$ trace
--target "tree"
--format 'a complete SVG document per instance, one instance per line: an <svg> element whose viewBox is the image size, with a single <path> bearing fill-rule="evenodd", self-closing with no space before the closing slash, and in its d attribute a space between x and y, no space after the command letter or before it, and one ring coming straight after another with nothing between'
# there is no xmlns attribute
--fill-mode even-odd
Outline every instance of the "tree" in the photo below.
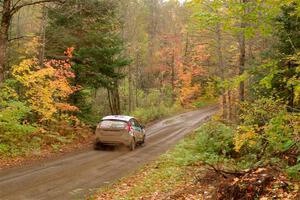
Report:
<svg viewBox="0 0 300 200"><path fill-rule="evenodd" d="M198 79L205 74L205 70L202 65L206 62L209 57L205 52L206 50L204 45L195 45L187 55L183 56L182 57L182 61L180 62L176 62L177 66L178 80L176 85L179 91L179 93L178 97L181 104L181 105L185 106L190 104L193 100L198 99L196 98L200 96L201 84Z"/></svg>
<svg viewBox="0 0 300 200"><path fill-rule="evenodd" d="M75 74L71 71L71 65L68 59L66 60L49 60L45 61L44 66L39 65L38 59L27 59L22 61L19 65L13 66L12 75L17 80L21 87L19 89L21 97L29 104L32 109L36 114L39 121L46 121L55 119L54 115L62 112L73 111L78 111L78 108L67 103L68 97L78 89L70 84L70 80L75 78ZM66 52L67 58L71 58L72 54L73 48L68 48Z"/></svg>
<svg viewBox="0 0 300 200"><path fill-rule="evenodd" d="M120 36L120 23L116 13L116 8L117 4L113 1L109 0L93 0L89 1L81 0L72 0L49 10L49 24L47 31L47 41L46 45L47 55L51 57L56 55L60 50L66 46L71 46L75 47L75 51L73 61L75 62L74 69L76 76L75 83L83 86L87 88L97 89L103 87L107 89L107 93L112 114L120 114L120 110L119 93L118 89L119 85L119 80L124 77L122 69L130 63L130 60L125 57L123 53L123 42ZM74 99L75 104L78 99Z"/></svg>
<svg viewBox="0 0 300 200"><path fill-rule="evenodd" d="M7 50L9 39L9 31L11 24L12 19L15 14L21 9L25 7L30 6L37 5L50 2L59 2L63 0L37 0L33 1L27 0L19 0L15 1L11 0L3 0L0 4L0 8L1 8L0 12L2 15L0 23L0 84L2 83L4 79L4 75L6 68L7 54Z"/></svg>
<svg viewBox="0 0 300 200"><path fill-rule="evenodd" d="M298 12L299 7L299 3L295 2L290 3L282 6L281 10L281 14L276 17L274 23L274 37L278 39L272 50L274 53L271 57L269 63L266 65L261 66L260 70L266 70L264 73L264 77L262 78L260 83L271 91L266 95L271 95L282 99L286 101L288 105L291 110L299 109L300 105L300 88L300 69L299 65L300 55L300 47L299 32L300 26L298 22L300 16Z"/></svg>
<svg viewBox="0 0 300 200"><path fill-rule="evenodd" d="M194 32L199 31L199 36L205 38L205 42L209 44L207 49L210 53L210 64L217 69L211 72L210 76L218 76L223 83L229 77L236 74L232 74L232 69L230 69L230 60L233 56L229 49L225 49L225 46L230 46L234 39L226 27L230 26L231 21L229 19L228 9L224 5L222 0L218 1L207 1L205 0L201 1L194 1L188 5L194 13L193 19L190 23L191 30ZM230 99L226 97L228 91L224 83L221 87L222 109L222 113L223 119L230 115L231 110L230 105Z"/></svg>
<svg viewBox="0 0 300 200"><path fill-rule="evenodd" d="M195 0L187 4L194 14L190 25L193 32L198 31L197 36L205 42L209 44L208 50L210 55L210 64L212 67L210 71L211 76L217 76L220 80L220 86L222 102L223 117L230 119L232 115L232 109L237 110L238 101L241 102L252 97L249 93L249 89L248 85L250 80L246 78L245 74L250 71L252 66L258 62L262 62L261 53L270 47L272 39L271 33L272 27L271 23L272 17L278 13L278 8L282 1L271 1L241 0L237 1L223 0L212 1L204 0Z"/></svg>

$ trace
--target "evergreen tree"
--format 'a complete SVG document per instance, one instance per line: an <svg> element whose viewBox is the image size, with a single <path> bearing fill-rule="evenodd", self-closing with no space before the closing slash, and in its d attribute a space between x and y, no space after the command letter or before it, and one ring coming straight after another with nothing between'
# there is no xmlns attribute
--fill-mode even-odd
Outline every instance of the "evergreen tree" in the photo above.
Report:
<svg viewBox="0 0 300 200"><path fill-rule="evenodd" d="M278 53L276 58L280 60L279 61L278 65L273 68L271 73L267 76L272 77L271 85L276 96L287 101L287 102L291 109L299 108L300 104L299 103L300 73L299 60L300 62L300 29L298 7L299 9L299 3L293 2L295 3L288 4L282 7L282 11L280 15L276 18L276 24L277 32L274 34L280 39L276 47Z"/></svg>
<svg viewBox="0 0 300 200"><path fill-rule="evenodd" d="M120 23L116 13L117 4L113 1L109 0L70 0L64 4L49 10L49 17L50 21L47 30L47 52L48 56L53 56L57 55L67 47L75 47L75 55L73 59L75 63L74 68L76 75L76 79L75 83L87 88L97 89L101 87L107 88L109 102L112 114L120 114L120 107L118 85L119 80L124 77L122 69L130 63L129 59L123 56L123 42L120 37ZM74 103L79 107L85 106L85 102L79 102L81 93L77 93L73 98Z"/></svg>

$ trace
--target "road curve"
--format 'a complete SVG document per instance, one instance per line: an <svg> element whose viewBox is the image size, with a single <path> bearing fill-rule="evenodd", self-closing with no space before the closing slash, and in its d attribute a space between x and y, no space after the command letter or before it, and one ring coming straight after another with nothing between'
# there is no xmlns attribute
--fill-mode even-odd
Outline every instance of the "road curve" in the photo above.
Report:
<svg viewBox="0 0 300 200"><path fill-rule="evenodd" d="M198 110L178 115L161 121L152 125L146 129L147 138L146 145L138 148L132 152L117 150L95 151L91 149L75 154L66 156L53 161L49 161L25 168L5 170L0 171L0 200L33 200L56 199L54 200L80 199L95 189L105 185L132 172L142 165L152 160L169 149L173 145L201 124L217 111L217 107L208 107Z"/></svg>

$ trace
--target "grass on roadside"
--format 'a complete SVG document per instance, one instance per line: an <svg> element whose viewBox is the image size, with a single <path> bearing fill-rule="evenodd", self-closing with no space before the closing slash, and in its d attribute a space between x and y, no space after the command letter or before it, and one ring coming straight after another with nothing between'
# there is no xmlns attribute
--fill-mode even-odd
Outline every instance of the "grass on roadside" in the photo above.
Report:
<svg viewBox="0 0 300 200"><path fill-rule="evenodd" d="M157 105L152 105L147 107L139 108L138 108L134 111L128 114L135 117L142 123L145 124L156 120L164 117L168 117L188 110L195 109L199 109L208 106L216 104L217 100L215 99L210 99L200 98L195 101L187 106L183 107L179 102L175 102L174 104L170 105L168 105L161 103Z"/></svg>
<svg viewBox="0 0 300 200"><path fill-rule="evenodd" d="M128 115L134 116L143 124L145 124L156 120L161 118L170 116L181 112L184 111L184 108L177 104L172 105L171 107L167 107L166 105L162 104L161 104L157 106L152 106L145 108L139 108L134 111Z"/></svg>

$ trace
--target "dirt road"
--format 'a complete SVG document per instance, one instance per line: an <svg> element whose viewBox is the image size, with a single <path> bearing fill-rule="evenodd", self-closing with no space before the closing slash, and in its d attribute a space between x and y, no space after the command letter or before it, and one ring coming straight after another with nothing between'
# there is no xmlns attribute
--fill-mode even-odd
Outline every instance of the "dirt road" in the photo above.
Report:
<svg viewBox="0 0 300 200"><path fill-rule="evenodd" d="M13 169L0 171L0 199L3 200L51 199L55 200L62 199L83 199L84 196L95 189L105 185L132 172L142 165L154 159L159 155L163 153L187 134L196 128L210 116L217 111L217 107L211 107L178 115L164 120L152 125L146 129L147 137L146 145L138 148L132 152L124 151L117 149L102 151L94 151L92 148L84 152L68 155L57 160L41 163L37 165L19 169Z"/></svg>

